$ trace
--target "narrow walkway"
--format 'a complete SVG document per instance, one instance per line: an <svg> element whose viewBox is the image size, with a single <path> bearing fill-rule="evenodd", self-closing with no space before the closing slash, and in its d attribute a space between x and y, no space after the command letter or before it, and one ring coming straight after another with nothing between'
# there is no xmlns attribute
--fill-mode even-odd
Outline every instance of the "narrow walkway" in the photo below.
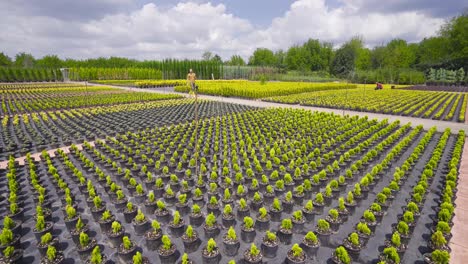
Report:
<svg viewBox="0 0 468 264"><path fill-rule="evenodd" d="M456 194L456 198L454 202L456 206L455 211L455 215L453 220L454 224L452 231L453 236L450 241L451 253L451 259L450 263L466 263L468 256L468 184L468 142L465 141L465 144L463 149L462 158L459 171L459 180L457 186L458 190Z"/></svg>
<svg viewBox="0 0 468 264"><path fill-rule="evenodd" d="M468 132L468 124L445 121L420 118L404 116L375 113L346 110L317 107L298 105L299 104L293 105L278 103L266 102L259 100L255 100L205 95L199 95L199 98L204 99L223 102L239 104L258 107L277 107L299 109L305 109L314 111L318 111L343 115L350 115L367 116L371 119L375 119L379 120L388 119L390 123L399 120L402 124L411 123L413 127L420 125L423 125L424 129L428 129L435 126L439 132L443 132L447 128L451 129L452 134L457 134L459 130L464 130ZM187 97L191 96L187 94L175 92L170 88L144 89L132 87L106 85L112 87L137 92L162 93L174 93ZM90 85L98 85L96 84L87 84ZM468 117L468 110L467 115Z"/></svg>

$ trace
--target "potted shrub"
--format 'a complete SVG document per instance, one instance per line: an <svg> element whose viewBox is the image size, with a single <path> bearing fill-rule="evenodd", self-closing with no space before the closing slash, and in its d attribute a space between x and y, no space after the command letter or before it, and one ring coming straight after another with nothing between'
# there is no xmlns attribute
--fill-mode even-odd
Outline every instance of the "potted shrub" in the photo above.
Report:
<svg viewBox="0 0 468 264"><path fill-rule="evenodd" d="M156 218L159 222L166 223L168 223L170 219L170 213L166 207L166 205L162 200L158 200L157 203L157 209L155 210L155 214Z"/></svg>
<svg viewBox="0 0 468 264"><path fill-rule="evenodd" d="M263 195L264 203L267 204L271 204L276 195L274 191L273 186L269 185L268 184L265 188L265 193Z"/></svg>
<svg viewBox="0 0 468 264"><path fill-rule="evenodd" d="M219 215L219 203L216 197L217 196L211 196L209 203L207 205L207 211L208 213L212 213L216 215L216 216Z"/></svg>
<svg viewBox="0 0 468 264"><path fill-rule="evenodd" d="M63 263L64 259L64 257L62 253L61 252L57 252L56 248L52 246L49 246L47 250L46 257L45 257L41 259L41 264L59 264Z"/></svg>
<svg viewBox="0 0 468 264"><path fill-rule="evenodd" d="M449 252L451 251L449 247L446 239L441 231L435 231L431 236L430 242L429 240L428 243L428 247L433 250L439 249L440 250L444 250Z"/></svg>
<svg viewBox="0 0 468 264"><path fill-rule="evenodd" d="M7 247L12 246L16 248L20 246L20 240L21 236L19 235L14 235L12 231L8 228L6 227L5 226L0 234L0 250L4 251Z"/></svg>
<svg viewBox="0 0 468 264"><path fill-rule="evenodd" d="M227 227L235 225L235 217L232 211L232 208L230 204L226 204L223 210L222 217L222 223L224 227Z"/></svg>
<svg viewBox="0 0 468 264"><path fill-rule="evenodd" d="M369 228L365 222L359 222L356 227L356 231L361 241L362 246L366 245L372 233L371 229Z"/></svg>
<svg viewBox="0 0 468 264"><path fill-rule="evenodd" d="M132 261L133 255L135 255L137 248L136 244L127 236L125 236L122 238L122 242L117 249L117 253L119 254L120 259L121 259L125 262L127 262Z"/></svg>
<svg viewBox="0 0 468 264"><path fill-rule="evenodd" d="M299 211L295 211L292 215L293 230L296 232L301 232L304 227L305 222L305 218L304 218L301 210L297 210Z"/></svg>
<svg viewBox="0 0 468 264"><path fill-rule="evenodd" d="M196 204L193 204L191 214L190 212L189 218L190 224L197 227L201 225L203 222L203 216L201 212L200 206Z"/></svg>
<svg viewBox="0 0 468 264"><path fill-rule="evenodd" d="M250 249L247 249L244 253L244 262L248 264L257 264L262 263L262 254L258 248L252 242Z"/></svg>
<svg viewBox="0 0 468 264"><path fill-rule="evenodd" d="M5 216L3 222L3 227L5 227L9 229L13 232L14 235L22 235L22 222L18 220L14 220L8 216Z"/></svg>
<svg viewBox="0 0 468 264"><path fill-rule="evenodd" d="M311 257L316 254L317 251L320 246L320 242L316 235L311 231L309 231L304 237L301 244L302 245L301 248L303 248L306 253Z"/></svg>
<svg viewBox="0 0 468 264"><path fill-rule="evenodd" d="M145 233L145 237L147 248L150 250L157 250L161 242L162 232L161 227L158 221L157 220L153 220L151 224L151 230L150 230Z"/></svg>
<svg viewBox="0 0 468 264"><path fill-rule="evenodd" d="M148 230L149 226L149 221L140 209L138 209L137 214L133 220L132 219L132 224L135 231L136 235L142 235Z"/></svg>
<svg viewBox="0 0 468 264"><path fill-rule="evenodd" d="M94 239L90 239L87 233L81 232L80 235L80 242L77 248L77 250L82 260L84 260L88 259L89 256L94 247L97 245L97 241Z"/></svg>
<svg viewBox="0 0 468 264"><path fill-rule="evenodd" d="M363 214L362 220L363 220L371 230L372 232L376 232L375 231L377 225L377 221L375 215L369 210L365 210Z"/></svg>
<svg viewBox="0 0 468 264"><path fill-rule="evenodd" d="M242 198L239 201L239 205L237 211L237 216L239 219L243 219L244 217L249 216L249 210L250 210L248 205L246 201Z"/></svg>
<svg viewBox="0 0 468 264"><path fill-rule="evenodd" d="M436 226L432 230L433 234L436 231L441 231L448 242L450 240L452 236L451 233L451 229L450 225L446 222L442 221L438 221Z"/></svg>
<svg viewBox="0 0 468 264"><path fill-rule="evenodd" d="M351 259L348 254L348 253L344 247L342 246L340 246L336 248L332 255L332 261L337 264L349 264L351 263Z"/></svg>
<svg viewBox="0 0 468 264"><path fill-rule="evenodd" d="M272 258L276 257L276 253L278 249L279 241L277 237L273 232L267 231L262 241L261 247L262 251L262 252L265 257Z"/></svg>
<svg viewBox="0 0 468 264"><path fill-rule="evenodd" d="M233 227L229 227L228 231L223 237L224 253L228 256L233 256L237 255L238 250L240 246L240 243L237 237L237 235Z"/></svg>
<svg viewBox="0 0 468 264"><path fill-rule="evenodd" d="M385 214L385 213L382 209L382 208L379 203L373 203L369 209L374 215L375 218L377 222L380 222Z"/></svg>
<svg viewBox="0 0 468 264"><path fill-rule="evenodd" d="M357 260L359 256L360 252L362 248L362 245L360 241L359 235L355 232L353 232L343 241L343 245L346 249L348 253L352 256L354 260Z"/></svg>
<svg viewBox="0 0 468 264"><path fill-rule="evenodd" d="M162 239L162 245L159 247L158 252L159 257L162 263L174 263L176 259L176 246L175 246L167 235L163 235L161 241Z"/></svg>
<svg viewBox="0 0 468 264"><path fill-rule="evenodd" d="M186 254L185 252L182 256L181 261L177 264L193 264L193 261L189 259L187 252Z"/></svg>
<svg viewBox="0 0 468 264"><path fill-rule="evenodd" d="M272 221L279 222L281 219L281 214L283 210L282 204L281 203L278 198L275 198L270 208L270 212L269 212L271 216Z"/></svg>
<svg viewBox="0 0 468 264"><path fill-rule="evenodd" d="M243 241L248 243L252 242L255 238L256 233L254 227L254 222L252 218L247 216L244 218L243 224L241 226L241 237Z"/></svg>
<svg viewBox="0 0 468 264"><path fill-rule="evenodd" d="M339 219L343 222L347 221L349 213L349 211L346 206L345 203L345 199L342 197L340 197L338 202L339 202L337 210L338 210L339 215Z"/></svg>
<svg viewBox="0 0 468 264"><path fill-rule="evenodd" d="M79 216L77 213L75 208L71 206L67 205L66 208L66 216L64 220L66 226L68 230L73 230L71 229L75 228L76 223L78 220Z"/></svg>
<svg viewBox="0 0 468 264"><path fill-rule="evenodd" d="M37 244L37 247L42 257L45 257L47 252L48 246L54 246L56 249L59 242L58 238L52 238L54 237L50 234L52 233L46 233L41 237L41 241Z"/></svg>
<svg viewBox="0 0 468 264"><path fill-rule="evenodd" d="M328 246L330 238L330 236L333 232L330 227L330 225L327 221L323 219L319 219L317 223L316 229L315 232L317 234L322 245L327 246Z"/></svg>
<svg viewBox="0 0 468 264"><path fill-rule="evenodd" d="M38 241L39 243L41 238L45 233L52 232L52 230L53 224L50 222L46 222L44 218L44 216L38 216L36 220L36 224L34 228L33 229L33 233Z"/></svg>
<svg viewBox="0 0 468 264"><path fill-rule="evenodd" d="M128 201L128 200L125 196L122 190L118 190L115 192L116 196L112 201L117 210L119 210L124 209ZM113 184L113 186L116 186L116 185ZM111 185L111 189L113 188ZM115 188L117 187L113 187Z"/></svg>
<svg viewBox="0 0 468 264"><path fill-rule="evenodd" d="M381 263L382 262L388 264L396 264L400 263L400 257L395 247L388 247L386 248L385 248L380 256Z"/></svg>
<svg viewBox="0 0 468 264"><path fill-rule="evenodd" d="M215 264L219 263L219 259L220 253L215 241L213 238L210 238L207 243L206 247L204 247L202 251L202 255L203 263L210 264L214 263Z"/></svg>
<svg viewBox="0 0 468 264"><path fill-rule="evenodd" d="M292 231L293 225L291 219L290 219L287 218L282 220L280 227L277 233L280 241L287 244L291 242L293 230Z"/></svg>
<svg viewBox="0 0 468 264"><path fill-rule="evenodd" d="M337 231L339 227L339 226L342 222L340 218L339 219L339 214L338 210L334 209L330 209L328 214L325 219L330 225L330 226L333 231Z"/></svg>
<svg viewBox="0 0 468 264"><path fill-rule="evenodd" d="M179 237L183 234L185 222L184 221L181 217L179 212L177 211L174 212L173 220L169 223L169 227L171 232L174 236Z"/></svg>
<svg viewBox="0 0 468 264"><path fill-rule="evenodd" d="M310 222L314 220L315 214L314 206L312 200L308 200L302 209L302 212L307 222Z"/></svg>
<svg viewBox="0 0 468 264"><path fill-rule="evenodd" d="M292 264L306 263L307 256L306 255L303 251L303 250L297 243L292 246L291 250L288 251L286 261L287 259L287 263Z"/></svg>
<svg viewBox="0 0 468 264"><path fill-rule="evenodd" d="M293 209L294 203L294 202L291 190L290 192L289 190L285 195L282 204L283 208L286 213L291 213Z"/></svg>
<svg viewBox="0 0 468 264"><path fill-rule="evenodd" d="M402 243L407 244L408 244L409 241L411 237L410 230L408 224L405 224L407 223L403 221L399 221L399 222L394 229L394 231L397 231L400 235L400 236Z"/></svg>
<svg viewBox="0 0 468 264"><path fill-rule="evenodd" d="M115 216L111 214L112 213L108 210L104 211L101 217L98 221L99 224L102 232L105 233L109 232L111 228L112 222L116 221L115 220Z"/></svg>
<svg viewBox="0 0 468 264"><path fill-rule="evenodd" d="M134 203L128 202L124 211L123 210L124 218L126 223L131 223L132 221L136 216L138 212L137 207L136 207L132 204Z"/></svg>
<svg viewBox="0 0 468 264"><path fill-rule="evenodd" d="M93 202L94 206L91 208L91 212L93 216L93 218L97 221L99 220L102 214L106 209L105 204L104 204L99 196L95 196L93 200Z"/></svg>
<svg viewBox="0 0 468 264"><path fill-rule="evenodd" d="M323 208L325 205L325 201L322 193L317 193L315 199L313 200L313 204L317 212L322 212Z"/></svg>
<svg viewBox="0 0 468 264"><path fill-rule="evenodd" d="M450 253L444 250L440 250L439 249L435 250L431 253L425 253L424 256L424 261L429 264L449 264L450 262Z"/></svg>
<svg viewBox="0 0 468 264"><path fill-rule="evenodd" d="M191 225L189 225L186 230L182 236L182 239L185 249L186 252L192 252L196 251L197 247L198 237L198 233L193 229Z"/></svg>
<svg viewBox="0 0 468 264"><path fill-rule="evenodd" d="M261 207L262 207L263 203L263 199L259 192L255 192L253 196L253 198L251 202L251 208L256 211Z"/></svg>
<svg viewBox="0 0 468 264"><path fill-rule="evenodd" d="M199 205L199 206L203 206L205 202L204 199L203 191L199 188L196 188L193 192L192 199L193 203Z"/></svg>
<svg viewBox="0 0 468 264"><path fill-rule="evenodd" d="M406 244L404 244L401 242L401 238L399 233L400 232L396 231L392 234L391 239L392 240L387 240L385 241L385 245L388 247L392 247L396 248L398 253L401 254L403 254L406 250Z"/></svg>
<svg viewBox="0 0 468 264"><path fill-rule="evenodd" d="M148 264L150 263L149 259L145 257L138 251L133 255L132 259L132 263L135 264Z"/></svg>
<svg viewBox="0 0 468 264"><path fill-rule="evenodd" d="M255 223L255 227L261 231L267 230L269 227L269 223L271 218L267 211L265 207L263 207L259 209L259 213L257 216L256 222Z"/></svg>
<svg viewBox="0 0 468 264"><path fill-rule="evenodd" d="M216 221L216 216L212 213L211 213L207 215L205 222L203 226L206 236L210 238L217 236L218 232L219 232L219 228Z"/></svg>
<svg viewBox="0 0 468 264"><path fill-rule="evenodd" d="M12 246L8 246L2 251L3 255L0 258L0 262L3 263L20 263L22 260L23 254L23 250L21 249L14 249L16 248Z"/></svg>
<svg viewBox="0 0 468 264"><path fill-rule="evenodd" d="M121 242L125 232L125 228L121 226L121 224L117 221L112 222L110 233L109 231L108 236L108 237L111 243L115 248L119 246Z"/></svg>

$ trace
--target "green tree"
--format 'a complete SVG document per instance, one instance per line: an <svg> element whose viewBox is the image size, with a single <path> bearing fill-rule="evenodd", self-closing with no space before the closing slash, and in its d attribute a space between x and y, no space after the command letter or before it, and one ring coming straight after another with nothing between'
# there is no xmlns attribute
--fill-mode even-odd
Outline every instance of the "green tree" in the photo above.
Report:
<svg viewBox="0 0 468 264"><path fill-rule="evenodd" d="M274 55L273 51L270 50L265 48L257 48L249 59L249 65L260 66L274 66L276 63L276 59Z"/></svg>
<svg viewBox="0 0 468 264"><path fill-rule="evenodd" d="M226 62L227 65L234 66L244 66L246 64L243 58L239 55L232 55L229 61Z"/></svg>
<svg viewBox="0 0 468 264"><path fill-rule="evenodd" d="M0 66L10 66L12 65L12 61L11 58L2 52L0 54Z"/></svg>
<svg viewBox="0 0 468 264"><path fill-rule="evenodd" d="M18 53L15 57L15 66L25 68L30 68L34 67L35 63L35 59L32 54L27 53L23 52L22 53Z"/></svg>
<svg viewBox="0 0 468 264"><path fill-rule="evenodd" d="M47 55L36 61L36 65L39 66L49 68L58 68L62 67L63 63L63 61L56 55Z"/></svg>
<svg viewBox="0 0 468 264"><path fill-rule="evenodd" d="M460 15L455 17L443 26L440 33L443 38L444 36L447 40L447 48L449 52L452 59L463 59L468 60L468 11L466 11Z"/></svg>
<svg viewBox="0 0 468 264"><path fill-rule="evenodd" d="M386 67L395 68L408 68L414 64L416 58L416 54L414 52L408 45L406 41L401 39L394 39L387 44L385 53L384 62Z"/></svg>
<svg viewBox="0 0 468 264"><path fill-rule="evenodd" d="M335 56L332 62L332 66L331 70L333 74L344 77L346 76L350 73L355 70L356 51L349 41L348 42L344 44L336 51Z"/></svg>
<svg viewBox="0 0 468 264"><path fill-rule="evenodd" d="M205 51L202 56L202 59L206 61L211 60L213 58L213 54L209 51Z"/></svg>

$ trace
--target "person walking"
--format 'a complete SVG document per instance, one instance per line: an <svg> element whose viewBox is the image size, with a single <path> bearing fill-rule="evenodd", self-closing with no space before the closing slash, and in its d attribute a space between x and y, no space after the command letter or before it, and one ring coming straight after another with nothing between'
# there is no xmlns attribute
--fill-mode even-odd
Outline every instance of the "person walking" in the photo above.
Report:
<svg viewBox="0 0 468 264"><path fill-rule="evenodd" d="M194 70L190 69L188 74L187 77L187 83L190 87L192 91L195 91L196 87L195 83L196 79L196 74L192 71Z"/></svg>

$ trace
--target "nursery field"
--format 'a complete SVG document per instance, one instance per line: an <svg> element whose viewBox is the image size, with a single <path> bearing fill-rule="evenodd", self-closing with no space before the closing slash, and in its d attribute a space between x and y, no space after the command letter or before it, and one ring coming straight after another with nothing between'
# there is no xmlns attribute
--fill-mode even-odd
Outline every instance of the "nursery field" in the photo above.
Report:
<svg viewBox="0 0 468 264"><path fill-rule="evenodd" d="M467 93L434 92L430 91L411 91L400 89L386 89L377 91L367 88L359 88L357 89L351 89L314 92L264 98L263 100L267 101L291 104L299 104L303 105L342 109L399 115L457 122L464 122L466 112L468 97Z"/></svg>
<svg viewBox="0 0 468 264"><path fill-rule="evenodd" d="M452 135L449 129L443 133L403 124L301 110L281 109L242 109L238 106L220 104L215 112L210 106L198 126L183 114L159 114L160 119L150 128L121 131L114 136L72 147L70 153L59 150L52 156L43 151L40 162L28 156L25 165L20 165L10 158L7 170L0 170L0 190L8 196L0 201L4 228L0 236L1 245L11 259L22 254L24 263L39 263L41 259L50 259L55 262L79 260L100 263L110 260L125 263L215 263L281 263L352 263L410 263L433 260L448 263L448 243L450 239L459 163L465 138L464 131ZM179 106L187 106L176 99L170 102Z"/></svg>
<svg viewBox="0 0 468 264"><path fill-rule="evenodd" d="M199 86L199 93L202 94L230 97L236 97L252 99L264 98L274 96L289 95L308 92L312 92L328 90L334 90L355 88L357 85L342 83L319 83L297 82L267 82L265 83L248 81L233 80L229 81L197 81L197 85ZM175 92L189 92L189 88L184 82L184 86L175 86Z"/></svg>
<svg viewBox="0 0 468 264"><path fill-rule="evenodd" d="M72 86L61 84L35 84L29 85L21 84L2 85L0 95L2 102L1 116L2 122L0 129L0 160L5 160L11 155L18 157L30 152L39 152L43 150L65 146L85 140L92 140L121 132L138 129L143 129L160 125L190 121L194 119L193 99L173 99L183 97L176 95L169 95L135 92L128 92L118 89L103 87L87 87L76 85ZM222 107L223 103L203 101L199 105L202 117L206 117L245 110L251 108L238 105L229 105Z"/></svg>

